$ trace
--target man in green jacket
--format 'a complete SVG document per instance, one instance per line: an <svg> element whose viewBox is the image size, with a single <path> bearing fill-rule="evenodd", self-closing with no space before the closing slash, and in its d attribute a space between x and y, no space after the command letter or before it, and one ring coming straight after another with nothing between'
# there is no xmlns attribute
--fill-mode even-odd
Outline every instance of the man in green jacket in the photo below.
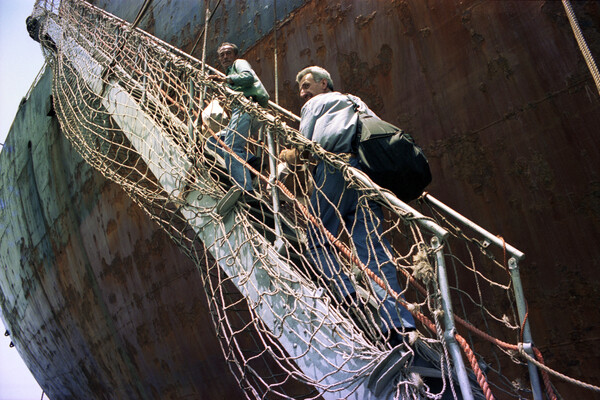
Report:
<svg viewBox="0 0 600 400"><path fill-rule="evenodd" d="M214 80L225 83L233 90L242 92L248 98L264 107L268 104L269 96L263 85L247 61L242 59L238 58L239 50L235 44L224 42L219 46L218 53L220 63L226 71L226 76L214 75L208 77ZM244 111L241 105L232 106L230 122L224 132L223 141L232 151L243 159L250 161L246 147L247 140L250 135L253 117ZM223 156L227 168L236 184L229 195L235 203L242 192L241 188L252 196L253 188L249 170L230 153L217 146Z"/></svg>

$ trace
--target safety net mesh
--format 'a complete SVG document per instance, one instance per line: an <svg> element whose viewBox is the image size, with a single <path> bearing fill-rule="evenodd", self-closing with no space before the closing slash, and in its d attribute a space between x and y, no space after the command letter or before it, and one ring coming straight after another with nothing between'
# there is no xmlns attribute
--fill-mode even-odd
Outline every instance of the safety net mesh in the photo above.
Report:
<svg viewBox="0 0 600 400"><path fill-rule="evenodd" d="M299 135L297 118L274 106L262 107L207 76L218 72L121 20L81 1L39 2L46 21L39 35L53 70L53 102L63 131L88 163L124 189L195 262L202 277L215 328L226 361L248 398L297 398L348 397L365 387L378 395L387 391L395 398L439 398L442 391L457 398L458 386L445 336L442 290L439 285L441 262L446 270L458 331L448 333L462 348L474 397L529 398L526 363L517 344L523 342L505 249L492 246L422 198L419 214L369 182L342 156L329 153ZM224 139L229 117L248 114L252 132L247 141L247 157L232 154ZM233 183L226 163L238 163L251 172L253 190L227 206ZM289 166L277 158L282 149L298 149L307 162ZM313 174L318 165L338 171L336 181L314 184ZM325 200L318 204L310 199L340 183L344 189L342 199ZM442 240L429 228L432 224L450 233ZM439 371L440 383L436 388L429 378L431 370ZM327 210L337 222L325 225L320 218ZM344 212L346 198L353 198L355 212ZM406 325L408 311L414 317L416 329ZM385 370L392 365L400 366L391 376Z"/></svg>

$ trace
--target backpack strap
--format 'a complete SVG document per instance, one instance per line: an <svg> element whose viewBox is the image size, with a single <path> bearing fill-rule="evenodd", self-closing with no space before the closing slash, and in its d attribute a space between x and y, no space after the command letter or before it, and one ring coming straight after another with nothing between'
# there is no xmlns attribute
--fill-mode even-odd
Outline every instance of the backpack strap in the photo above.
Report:
<svg viewBox="0 0 600 400"><path fill-rule="evenodd" d="M363 114L364 112L365 111L360 111L360 105L355 101L351 95L347 94L346 95L347 98L352 104L355 112L359 114Z"/></svg>
<svg viewBox="0 0 600 400"><path fill-rule="evenodd" d="M347 99L352 103L354 111L358 115L356 127L354 135L352 142L352 153L355 154L357 153L360 140L361 136L362 126L361 116L364 113L360 111L360 107L358 103L348 94L346 94Z"/></svg>

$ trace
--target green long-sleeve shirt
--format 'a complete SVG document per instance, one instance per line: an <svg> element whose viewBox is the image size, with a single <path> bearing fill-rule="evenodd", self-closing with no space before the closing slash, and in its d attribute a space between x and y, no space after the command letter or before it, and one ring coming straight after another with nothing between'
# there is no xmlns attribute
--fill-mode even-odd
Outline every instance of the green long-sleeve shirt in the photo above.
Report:
<svg viewBox="0 0 600 400"><path fill-rule="evenodd" d="M236 59L232 65L227 70L227 76L229 81L229 85L231 89L242 92L246 97L251 98L262 106L266 106L268 104L269 96L262 83L247 61L242 59Z"/></svg>

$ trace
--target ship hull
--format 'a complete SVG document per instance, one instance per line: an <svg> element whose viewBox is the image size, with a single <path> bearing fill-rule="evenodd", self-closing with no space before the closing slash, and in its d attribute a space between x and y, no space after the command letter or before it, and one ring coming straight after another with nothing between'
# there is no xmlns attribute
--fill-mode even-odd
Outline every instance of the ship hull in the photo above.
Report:
<svg viewBox="0 0 600 400"><path fill-rule="evenodd" d="M528 255L521 268L533 337L549 366L584 381L597 384L600 286L595 274L600 263L599 149L600 95L582 57L560 2L456 1L345 1L335 2L297 1L277 2L278 94L281 105L299 114L301 104L294 81L296 72L307 65L320 65L331 71L337 90L359 95L378 115L408 131L426 151L434 178L428 190L447 204L524 251ZM3 316L26 363L53 400L73 397L102 398L104 392L135 398L149 381L155 386L154 398L222 398L212 393L237 393L234 382L213 380L216 370L221 378L227 375L211 326L198 272L168 238L121 190L90 169L61 136L55 119L47 116L50 78L45 77L19 112L2 155L3 200L12 217L3 219L1 288ZM273 11L271 1L245 2L243 7L233 0L221 2L208 29L207 61L216 66L216 46L222 41L236 41L275 99ZM201 46L194 47L204 20L204 8L191 1L157 3L142 17L139 27L199 58ZM574 7L593 55L600 58L600 6L594 2L577 2ZM95 1L97 6L133 22L143 1ZM552 381L565 398L593 398L593 393L559 380ZM558 319L557 310L570 309ZM93 379L102 370L102 380Z"/></svg>
<svg viewBox="0 0 600 400"><path fill-rule="evenodd" d="M52 111L51 92L52 75L49 68L19 110L0 160L2 187L2 212L0 292L3 319L20 354L42 388L50 399L198 398L213 399L226 397L239 398L244 396L227 367L213 327L200 273L166 233L137 206L119 186L107 180L82 159L64 136Z"/></svg>

